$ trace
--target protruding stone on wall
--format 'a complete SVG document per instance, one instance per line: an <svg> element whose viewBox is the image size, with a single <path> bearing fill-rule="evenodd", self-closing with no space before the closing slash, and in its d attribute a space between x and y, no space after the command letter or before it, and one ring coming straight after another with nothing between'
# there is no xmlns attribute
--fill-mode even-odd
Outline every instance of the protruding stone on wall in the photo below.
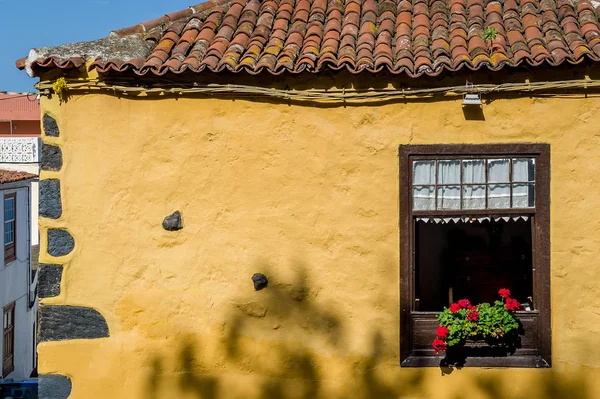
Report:
<svg viewBox="0 0 600 399"><path fill-rule="evenodd" d="M55 374L42 375L44 374L38 376L38 399L66 399L71 395L72 385L70 378L66 376Z"/></svg>
<svg viewBox="0 0 600 399"><path fill-rule="evenodd" d="M40 318L39 339L41 342L52 341L58 341L78 339L91 339L104 338L109 336L109 330L108 325L105 319L97 310L85 307L67 306L53 306L41 305L39 311Z"/></svg>
<svg viewBox="0 0 600 399"><path fill-rule="evenodd" d="M165 230L170 231L176 231L182 229L182 221L181 214L179 211L175 211L175 212L168 216L164 218L162 225Z"/></svg>
<svg viewBox="0 0 600 399"><path fill-rule="evenodd" d="M39 214L40 216L53 219L58 219L62 214L62 209L60 185L60 181L57 179L46 179L40 181Z"/></svg>
<svg viewBox="0 0 600 399"><path fill-rule="evenodd" d="M60 147L43 143L42 145L41 160L40 165L42 170L49 171L59 171L62 167L62 152Z"/></svg>
<svg viewBox="0 0 600 399"><path fill-rule="evenodd" d="M57 123L55 119L46 114L43 118L43 128L46 136L55 137L59 137L60 133Z"/></svg>
<svg viewBox="0 0 600 399"><path fill-rule="evenodd" d="M63 270L63 266L56 264L42 264L39 266L38 295L41 298L45 298L54 297L60 295L61 282Z"/></svg>
<svg viewBox="0 0 600 399"><path fill-rule="evenodd" d="M266 276L265 275L260 273L257 273L252 276L252 280L254 284L254 288L256 291L260 291L268 286L268 280Z"/></svg>
<svg viewBox="0 0 600 399"><path fill-rule="evenodd" d="M74 248L75 243L73 238L71 234L66 230L60 229L49 229L48 232L48 253L52 256L58 257L66 255L70 253Z"/></svg>

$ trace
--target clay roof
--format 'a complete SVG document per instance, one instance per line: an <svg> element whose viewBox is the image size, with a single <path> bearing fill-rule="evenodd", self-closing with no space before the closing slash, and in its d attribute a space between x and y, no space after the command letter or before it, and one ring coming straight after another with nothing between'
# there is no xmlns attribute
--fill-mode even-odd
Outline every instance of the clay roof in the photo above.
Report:
<svg viewBox="0 0 600 399"><path fill-rule="evenodd" d="M252 74L290 72L294 73L346 69L354 73L387 71L412 77L441 74L444 70L455 71L463 68L499 70L505 66L577 64L585 60L600 61L600 3L591 0L307 0L214 0L115 32L110 37L140 36L148 46L147 54L140 57L124 57L97 56L90 67L102 72L121 72L132 71L139 75L179 74L188 71L196 72L245 71ZM33 71L45 68L68 68L81 66L86 58L86 54L73 54L66 58L45 53L46 57L17 61L20 68L30 67Z"/></svg>
<svg viewBox="0 0 600 399"><path fill-rule="evenodd" d="M5 170L0 169L0 184L17 182L20 181L39 177L37 175L29 173L17 171Z"/></svg>

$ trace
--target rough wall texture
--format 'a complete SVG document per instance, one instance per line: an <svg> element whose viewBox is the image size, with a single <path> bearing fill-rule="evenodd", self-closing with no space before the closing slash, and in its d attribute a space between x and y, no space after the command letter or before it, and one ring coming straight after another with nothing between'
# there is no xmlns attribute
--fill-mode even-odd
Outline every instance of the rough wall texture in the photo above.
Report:
<svg viewBox="0 0 600 399"><path fill-rule="evenodd" d="M109 330L106 321L96 310L87 307L46 305L40 307L39 316L40 323L39 334L39 342L54 341L60 341L78 339L93 339L109 337Z"/></svg>
<svg viewBox="0 0 600 399"><path fill-rule="evenodd" d="M42 170L55 171L59 171L62 167L62 153L60 147L51 145L44 144L42 147L41 159L40 164Z"/></svg>
<svg viewBox="0 0 600 399"><path fill-rule="evenodd" d="M63 269L63 265L51 264L41 264L39 267L39 274L38 295L40 298L44 298L56 296L60 295L60 288L62 277Z"/></svg>
<svg viewBox="0 0 600 399"><path fill-rule="evenodd" d="M60 375L39 375L39 388L38 392L41 399L67 399L71 393L72 387L71 381L68 377Z"/></svg>
<svg viewBox="0 0 600 399"><path fill-rule="evenodd" d="M43 179L39 185L39 216L48 218L57 219L62 215L62 205L60 191L60 181L57 179Z"/></svg>
<svg viewBox="0 0 600 399"><path fill-rule="evenodd" d="M57 99L43 101L43 109L58 120L61 136L44 138L47 144L60 145L65 163L60 172L42 171L42 178L61 178L63 213L60 220L42 219L42 229L68 228L77 244L73 252L55 258L42 251L40 262L65 264L63 289L58 297L44 299L45 304L92 307L106 318L110 330L110 338L41 343L39 350L40 373L69 375L74 386L70 399L110 397L147 398L386 398L599 397L599 357L596 341L600 328L600 284L596 264L600 249L600 225L594 216L600 203L600 99L499 99L483 107L485 120L466 120L459 101L415 102L359 107L315 107L242 100L198 99L123 99L102 95L74 96L60 106ZM508 143L512 142L546 142L551 144L551 212L553 352L553 369L462 369L445 376L440 369L399 369L398 145L409 143ZM175 232L163 230L161 222L175 208L185 215L185 228ZM255 292L251 278L254 273L264 273L270 281L267 288Z"/></svg>

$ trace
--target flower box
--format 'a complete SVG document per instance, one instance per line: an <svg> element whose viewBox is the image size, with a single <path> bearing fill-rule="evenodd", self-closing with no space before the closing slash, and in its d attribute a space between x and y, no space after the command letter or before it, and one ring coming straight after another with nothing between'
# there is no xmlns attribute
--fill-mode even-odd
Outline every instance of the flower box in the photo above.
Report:
<svg viewBox="0 0 600 399"><path fill-rule="evenodd" d="M436 337L432 344L436 355L442 352L446 352L446 363L453 364L459 364L470 356L506 356L514 353L520 345L520 336L524 333L522 324L514 313L522 308L519 302L511 297L509 289L500 289L499 294L503 300L496 300L493 304L483 303L476 306L472 305L468 299L462 299L446 308L438 316L439 325L436 330Z"/></svg>

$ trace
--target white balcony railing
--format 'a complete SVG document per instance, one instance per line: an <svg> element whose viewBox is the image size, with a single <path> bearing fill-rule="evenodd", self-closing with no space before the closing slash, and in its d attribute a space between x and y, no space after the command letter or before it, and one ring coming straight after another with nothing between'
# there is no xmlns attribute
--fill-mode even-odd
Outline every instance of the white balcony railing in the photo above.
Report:
<svg viewBox="0 0 600 399"><path fill-rule="evenodd" d="M0 137L0 163L39 163L41 139L40 138L34 137L26 137L22 138L10 137Z"/></svg>

